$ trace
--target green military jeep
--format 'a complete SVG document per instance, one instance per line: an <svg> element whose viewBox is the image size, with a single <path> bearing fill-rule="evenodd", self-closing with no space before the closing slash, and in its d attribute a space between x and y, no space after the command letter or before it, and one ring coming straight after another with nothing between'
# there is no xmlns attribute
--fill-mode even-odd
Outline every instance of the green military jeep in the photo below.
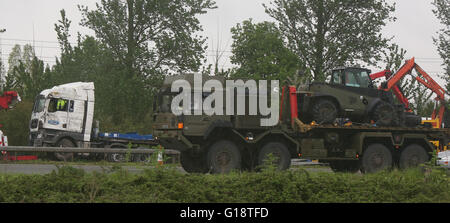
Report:
<svg viewBox="0 0 450 223"><path fill-rule="evenodd" d="M330 124L335 122L336 118L349 118L352 122L359 123L368 123L373 122L381 126L397 126L405 124L405 113L402 105L396 105L392 93L376 89L370 77L371 71L363 68L349 67L343 67L333 70L329 80L325 83L314 82L299 88L300 92L299 103L299 116L307 123L314 121L319 124ZM417 117L412 121L417 124Z"/></svg>

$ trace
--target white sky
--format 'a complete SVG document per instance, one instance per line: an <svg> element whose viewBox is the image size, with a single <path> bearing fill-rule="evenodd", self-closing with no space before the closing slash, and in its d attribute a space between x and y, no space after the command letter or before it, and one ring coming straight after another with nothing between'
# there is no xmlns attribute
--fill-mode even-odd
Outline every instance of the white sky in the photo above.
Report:
<svg viewBox="0 0 450 223"><path fill-rule="evenodd" d="M59 47L54 29L54 25L60 18L59 10L65 9L67 18L72 21L70 31L72 36L71 41L76 42L77 33L93 35L92 31L79 25L81 18L77 5L85 5L94 10L96 1L90 0L0 0L0 28L6 28L6 32L0 35L1 58L5 64L13 44L19 44L34 43L36 55L50 65L54 64L55 56L59 56ZM432 38L441 26L431 10L435 7L431 5L432 0L397 0L396 5L396 13L397 21L388 25L383 33L386 37L395 36L394 41L407 51L407 58L415 57L418 64L427 72L437 79L436 73L443 73L442 62L433 43ZM223 52L223 56L220 61L220 66L226 69L232 66L227 58L231 55L230 48L232 42L230 29L238 23L250 18L255 22L268 21L274 21L264 11L263 3L269 5L271 0L216 0L218 8L210 11L206 14L199 17L204 29L202 35L208 37L207 43L209 47L207 52L208 58L208 63L213 63L216 48ZM371 68L374 72L378 68ZM391 3L395 1L387 0Z"/></svg>

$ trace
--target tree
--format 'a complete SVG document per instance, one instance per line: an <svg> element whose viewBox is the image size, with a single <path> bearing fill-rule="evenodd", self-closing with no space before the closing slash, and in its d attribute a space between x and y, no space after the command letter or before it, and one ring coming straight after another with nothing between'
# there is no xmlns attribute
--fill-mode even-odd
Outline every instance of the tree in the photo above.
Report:
<svg viewBox="0 0 450 223"><path fill-rule="evenodd" d="M432 11L435 15L440 21L444 28L440 29L438 33L438 37L433 39L435 45L437 46L439 54L444 61L443 67L445 65L445 74L441 76L443 77L447 84L446 83L447 92L450 92L450 0L434 0L432 4L437 8Z"/></svg>
<svg viewBox="0 0 450 223"><path fill-rule="evenodd" d="M245 77L255 79L273 79L284 80L288 76L296 75L296 74L300 67L299 61L294 53L284 46L284 43L280 32L274 23L270 22L265 22L253 24L251 20L246 20L231 29L232 39L233 37L231 63L238 65L239 67L233 71L232 76L235 77Z"/></svg>
<svg viewBox="0 0 450 223"><path fill-rule="evenodd" d="M11 73L6 77L6 81L5 90L16 90L23 99L28 99L33 100L38 93L46 87L48 86L48 80L50 73L50 68L44 68L44 62L35 56L29 61L29 64L27 64L28 61L19 60L19 64L13 67Z"/></svg>
<svg viewBox="0 0 450 223"><path fill-rule="evenodd" d="M5 86L6 79L6 75L5 68L1 60L0 61L0 88L3 92L3 90Z"/></svg>
<svg viewBox="0 0 450 223"><path fill-rule="evenodd" d="M211 0L152 0L148 1L140 0L129 0L125 2L117 0L102 0L95 10L90 10L86 7L80 6L83 17L81 24L94 30L96 36L113 54L121 65L125 68L128 78L151 79L154 84L152 79L170 71L181 72L181 71L198 70L204 59L204 43L206 39L193 34L203 29L195 16L206 13L206 9L213 9L215 3Z"/></svg>
<svg viewBox="0 0 450 223"><path fill-rule="evenodd" d="M336 66L353 65L357 63L364 62L370 65L375 65L376 61L380 60L380 53L387 45L388 39L381 37L381 30L386 23L396 19L390 15L395 9L395 4L391 5L382 0L361 1L357 0L274 0L271 7L264 5L266 12L277 21L280 29L283 35L288 41L288 48L294 51L297 56L311 69L315 80L324 80L326 71Z"/></svg>

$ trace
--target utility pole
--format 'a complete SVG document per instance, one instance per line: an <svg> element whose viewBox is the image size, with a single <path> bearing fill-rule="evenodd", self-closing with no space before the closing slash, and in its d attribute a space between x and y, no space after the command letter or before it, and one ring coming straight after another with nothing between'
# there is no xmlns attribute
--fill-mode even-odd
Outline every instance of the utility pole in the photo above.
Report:
<svg viewBox="0 0 450 223"><path fill-rule="evenodd" d="M1 34L0 36L0 88L3 92L4 85L4 81L5 77L3 76L6 74L4 74L2 69L4 68L3 63L2 51ZM6 29L0 29L0 34L4 33L5 31L6 33Z"/></svg>

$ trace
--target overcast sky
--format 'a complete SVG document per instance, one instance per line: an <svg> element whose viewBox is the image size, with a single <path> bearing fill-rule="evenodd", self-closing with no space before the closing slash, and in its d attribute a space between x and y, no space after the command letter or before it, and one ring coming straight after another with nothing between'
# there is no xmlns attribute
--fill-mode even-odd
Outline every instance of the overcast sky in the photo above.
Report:
<svg viewBox="0 0 450 223"><path fill-rule="evenodd" d="M92 31L79 25L81 18L77 5L86 5L93 10L97 1L89 0L0 0L0 28L5 28L7 32L0 34L1 59L6 63L13 44L19 44L34 43L36 55L46 62L52 65L59 54L59 47L54 29L54 25L60 17L59 10L65 9L66 15L72 22L70 31L72 35L71 41L76 42L76 33L93 35ZM415 57L418 64L434 77L439 73L443 73L442 61L438 54L432 38L441 26L431 10L435 7L431 5L432 0L397 0L396 5L396 13L397 21L388 25L384 30L383 35L387 37L395 36L394 41L407 51L407 58ZM220 62L221 67L228 68L232 66L229 62L230 48L232 42L230 29L238 23L250 18L255 22L268 21L274 20L265 13L262 3L269 5L271 0L216 0L218 8L210 11L206 14L199 17L204 29L203 35L208 37L207 41L209 48L207 53L209 63L212 63L216 48L224 52ZM376 67L371 69L376 72ZM393 0L387 2L394 2Z"/></svg>

